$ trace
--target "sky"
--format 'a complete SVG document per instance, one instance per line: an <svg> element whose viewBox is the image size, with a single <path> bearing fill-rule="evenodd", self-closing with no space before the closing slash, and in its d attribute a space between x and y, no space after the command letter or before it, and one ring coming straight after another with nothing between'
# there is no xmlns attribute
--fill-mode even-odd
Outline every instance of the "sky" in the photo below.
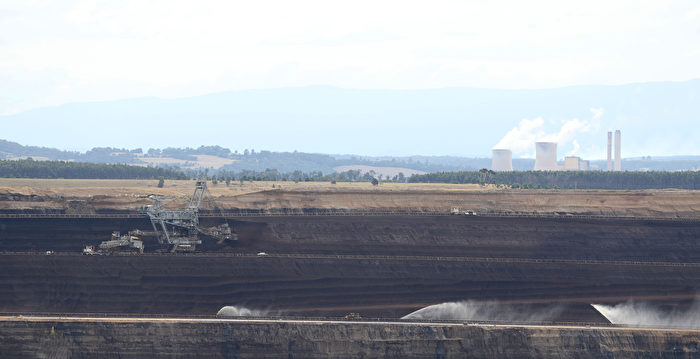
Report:
<svg viewBox="0 0 700 359"><path fill-rule="evenodd" d="M36 108L76 102L113 100L148 96L177 98L235 90L281 88L314 85L325 85L355 89L428 89L454 87L509 89L538 89L595 84L609 85L658 81L686 81L700 76L700 1L657 1L597 0L585 1L306 1L212 1L146 0L98 1L62 0L58 1L2 0L0 4L0 116ZM523 118L503 119L516 127Z"/></svg>

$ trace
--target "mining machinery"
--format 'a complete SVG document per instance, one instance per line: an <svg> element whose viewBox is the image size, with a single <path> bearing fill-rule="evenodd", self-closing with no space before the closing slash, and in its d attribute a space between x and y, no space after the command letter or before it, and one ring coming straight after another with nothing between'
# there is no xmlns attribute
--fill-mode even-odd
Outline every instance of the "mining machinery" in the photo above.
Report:
<svg viewBox="0 0 700 359"><path fill-rule="evenodd" d="M215 227L204 229L200 228L199 223L199 208L205 195L207 188L206 181L196 181L194 192L188 204L187 208L174 210L165 209L162 203L164 199L162 197L150 196L155 202L154 204L146 207L144 212L150 219L154 231L154 235L160 244L167 244L172 246L171 251L194 251L196 245L202 243L199 233L215 239L220 243L226 240L235 240L235 236L233 235L228 223Z"/></svg>
<svg viewBox="0 0 700 359"><path fill-rule="evenodd" d="M207 189L206 181L196 181L195 189L187 207L183 209L166 209L162 203L170 199L153 195L148 197L154 201L154 204L144 207L141 212L149 217L154 231L133 230L122 236L119 232L113 232L111 240L101 242L97 249L92 246L85 247L83 254L102 254L125 250L138 249L141 254L144 248L143 242L140 238L144 236L154 236L159 244L170 246L170 252L183 251L194 251L197 245L202 243L201 235L217 240L217 244L238 239L227 223L209 228L201 228L199 224L199 209Z"/></svg>
<svg viewBox="0 0 700 359"><path fill-rule="evenodd" d="M109 254L117 251L122 252L127 251L131 252L135 249L142 254L145 248L143 242L139 236L145 234L139 230L133 230L123 235L117 231L113 232L111 239L100 243L97 247L93 246L86 246L83 250L83 254L91 255L96 254Z"/></svg>

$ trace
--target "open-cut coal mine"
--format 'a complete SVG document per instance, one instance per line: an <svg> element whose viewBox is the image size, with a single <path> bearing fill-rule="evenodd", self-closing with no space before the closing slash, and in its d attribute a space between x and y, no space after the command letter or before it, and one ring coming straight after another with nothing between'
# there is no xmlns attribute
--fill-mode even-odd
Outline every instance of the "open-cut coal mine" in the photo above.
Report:
<svg viewBox="0 0 700 359"><path fill-rule="evenodd" d="M192 251L176 251L152 238L143 240L143 251L125 250L84 253L86 247L98 248L113 232L150 231L153 226L149 218L136 212L76 215L4 213L0 219L0 311L11 317L24 316L27 330L8 319L0 328L4 347L15 349L18 357L27 347L25 335L34 331L68 346L65 353L74 357L83 344L95 349L126 328L134 335L138 322L106 325L101 321L56 319L25 319L47 315L145 317L141 331L171 333L181 327L207 340L190 339L180 344L189 347L187 353L197 353L197 345L211 345L211 333L216 333L216 357L256 357L254 349L239 342L245 337L261 345L287 346L284 353L259 350L257 357L283 355L303 357L337 356L338 350L348 349L348 357L456 357L470 352L476 357L492 357L499 352L483 348L498 344L514 357L562 357L602 339L615 357L691 357L699 355L699 331L642 330L632 333L611 325L591 304L614 304L632 300L690 309L700 287L700 221L689 216L649 218L561 215L504 216L475 213L451 213L448 208L443 213L427 212L327 213L234 215L212 212L198 219L203 228L227 224L235 238L228 240L203 239ZM409 331L400 324L388 324L382 329L373 328L380 323L361 324L358 320L395 321L426 306L459 301L495 302L531 311L557 308L546 321L576 327L575 339L558 329L459 330L433 323L416 323ZM271 321L236 325L234 320L218 323L215 314L224 306L244 307L271 318L341 318L332 324L294 322L284 325ZM212 318L198 330L196 322L181 324L148 322L154 316L185 318ZM533 350L539 330L558 340L557 344ZM235 351L225 345L234 345L219 332L243 331ZM145 349L134 350L132 357L153 356L156 352ZM579 357L595 357L606 350L597 346L597 350L580 353ZM100 333L102 339L90 343L85 333ZM479 350L468 346L475 341L462 335L478 335ZM410 348L424 344L430 342L430 353ZM354 340L343 337L351 331L360 336ZM310 347L301 343L316 340L318 346ZM629 345L633 333L638 343ZM327 331L313 329L324 324ZM490 343L483 338L487 330ZM60 331L60 339L51 335Z"/></svg>

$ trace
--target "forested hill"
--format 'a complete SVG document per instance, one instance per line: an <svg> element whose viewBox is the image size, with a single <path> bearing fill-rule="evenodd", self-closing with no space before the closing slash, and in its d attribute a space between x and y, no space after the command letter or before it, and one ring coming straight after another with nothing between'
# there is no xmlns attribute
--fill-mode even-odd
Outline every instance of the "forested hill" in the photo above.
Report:
<svg viewBox="0 0 700 359"><path fill-rule="evenodd" d="M208 168L215 170L241 171L245 170L258 171L273 169L283 172L301 171L306 172L320 171L326 174L334 172L336 167L352 165L363 166L397 167L427 172L477 169L490 165L490 159L443 156L371 157L366 156L321 154L317 153L258 151L252 149L232 150L217 145L181 148L169 147L161 149L155 148L141 149L143 148L130 149L107 147L97 147L85 152L65 151L52 148L33 146L25 146L18 143L0 139L0 159L19 159L31 157L36 160L59 160L96 163L149 165L165 167L172 166L194 170ZM516 160L516 166L520 163Z"/></svg>
<svg viewBox="0 0 700 359"><path fill-rule="evenodd" d="M107 147L97 147L85 152L67 151L51 148L25 145L0 139L0 159L22 159L31 157L35 160L58 160L78 162L117 164L127 164L160 167L178 167L182 169L198 171L202 169L209 169L209 173L224 170L230 172L250 171L263 172L273 169L283 173L298 171L308 173L321 171L325 174L348 170L345 166L366 167L387 167L396 169L393 173L400 172L407 174L421 172L431 172L468 171L491 167L491 158L474 158L454 156L369 156L320 154L320 153L257 151L252 149L232 150L216 145L180 148L170 147L162 149L152 148L145 149L140 148L130 149ZM622 158L623 170L658 171L671 171L700 169L700 156ZM515 158L513 162L513 169L520 171L532 170L534 163L533 159ZM591 161L591 169L605 169L605 161Z"/></svg>
<svg viewBox="0 0 700 359"><path fill-rule="evenodd" d="M420 175L415 175L409 178L409 182L420 183L472 183L504 185L516 188L550 188L573 189L664 189L668 188L689 189L695 190L700 189L700 171L683 171L673 172L651 171L644 172L632 171L611 172L603 171L527 171L497 172L486 170L479 171L441 172Z"/></svg>
<svg viewBox="0 0 700 359"><path fill-rule="evenodd" d="M118 164L101 164L78 162L52 161L36 161L28 159L26 160L0 160L0 177L9 178L53 178L76 179L154 179L158 178L173 179L186 179L189 177L180 170L172 168L159 168Z"/></svg>

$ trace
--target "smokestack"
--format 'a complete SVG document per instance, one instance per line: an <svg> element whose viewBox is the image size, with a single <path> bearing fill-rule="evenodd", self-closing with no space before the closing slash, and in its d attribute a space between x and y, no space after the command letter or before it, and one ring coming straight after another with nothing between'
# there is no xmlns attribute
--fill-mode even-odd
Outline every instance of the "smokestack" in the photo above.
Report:
<svg viewBox="0 0 700 359"><path fill-rule="evenodd" d="M621 171L621 131L616 129L615 134L615 161L614 170L617 171Z"/></svg>
<svg viewBox="0 0 700 359"><path fill-rule="evenodd" d="M512 162L512 151L508 149L493 149L492 152L493 156L492 157L492 170L497 171L513 171Z"/></svg>
<svg viewBox="0 0 700 359"><path fill-rule="evenodd" d="M612 171L612 132L608 131L607 150L607 171Z"/></svg>
<svg viewBox="0 0 700 359"><path fill-rule="evenodd" d="M536 142L536 159L535 163L534 170L558 170L557 157L557 142Z"/></svg>

